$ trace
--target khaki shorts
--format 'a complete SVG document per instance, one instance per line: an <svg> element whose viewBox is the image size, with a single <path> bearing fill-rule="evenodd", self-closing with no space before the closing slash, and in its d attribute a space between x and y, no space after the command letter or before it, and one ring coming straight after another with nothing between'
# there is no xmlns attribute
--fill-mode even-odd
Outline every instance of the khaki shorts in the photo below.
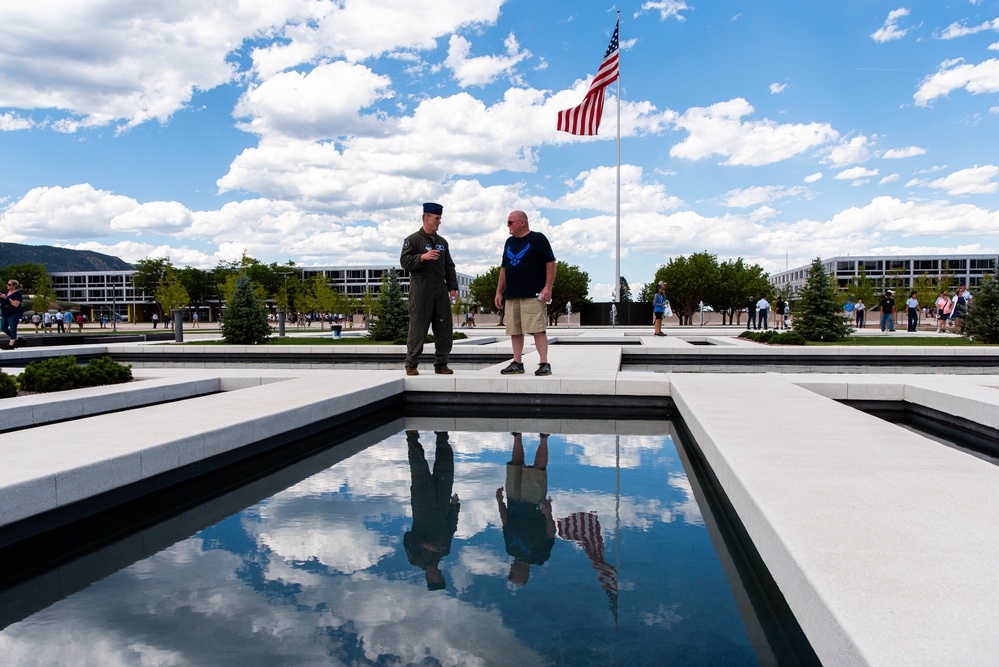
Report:
<svg viewBox="0 0 999 667"><path fill-rule="evenodd" d="M511 336L544 332L546 328L547 314L547 305L536 298L518 298L505 301L505 328L506 334Z"/></svg>
<svg viewBox="0 0 999 667"><path fill-rule="evenodd" d="M547 474L545 470L519 464L508 463L506 469L506 488L508 500L523 502L530 504L540 504L547 498Z"/></svg>

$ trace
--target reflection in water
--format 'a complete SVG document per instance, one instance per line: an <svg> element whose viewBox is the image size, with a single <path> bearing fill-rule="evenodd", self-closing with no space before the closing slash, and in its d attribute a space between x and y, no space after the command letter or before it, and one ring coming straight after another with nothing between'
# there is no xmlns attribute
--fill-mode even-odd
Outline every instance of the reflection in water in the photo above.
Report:
<svg viewBox="0 0 999 667"><path fill-rule="evenodd" d="M502 526L506 551L514 560L510 567L508 579L512 584L522 586L528 583L531 565L542 565L549 559L554 541L556 529L552 514L552 502L548 495L547 469L548 461L548 434L539 434L540 440L532 466L526 465L521 432L514 432L512 457L506 468L506 488L508 504L504 502L503 487L496 489L496 498Z"/></svg>
<svg viewBox="0 0 999 667"><path fill-rule="evenodd" d="M427 420L408 422L395 434L345 460L320 469L279 492L0 631L0 653L9 664L316 665L414 664L421 665L753 665L757 659L674 447L667 422L509 422L486 432L477 420L449 421L447 426ZM509 433L517 428L530 434L541 431L531 466L526 463L524 437ZM599 435L622 427L626 435Z"/></svg>
<svg viewBox="0 0 999 667"><path fill-rule="evenodd" d="M432 474L416 430L406 431L411 483L412 512L413 516L412 529L404 534L404 545L410 564L425 570L428 590L442 590L447 586L439 565L441 559L450 553L452 539L457 529L460 505L458 495L452 493L454 478L454 453L448 441L448 432L436 431L436 449Z"/></svg>
<svg viewBox="0 0 999 667"><path fill-rule="evenodd" d="M598 515L588 512L577 512L558 521L558 534L563 539L573 541L582 547L597 574L600 585L607 595L611 611L616 624L618 613L618 591L617 568L605 562L604 547Z"/></svg>

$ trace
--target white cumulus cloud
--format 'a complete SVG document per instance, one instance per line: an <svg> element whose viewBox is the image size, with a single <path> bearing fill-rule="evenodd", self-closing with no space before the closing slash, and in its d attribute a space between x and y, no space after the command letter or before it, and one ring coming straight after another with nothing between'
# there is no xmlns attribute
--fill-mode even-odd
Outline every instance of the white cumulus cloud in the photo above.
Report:
<svg viewBox="0 0 999 667"><path fill-rule="evenodd" d="M899 27L898 20L909 15L909 10L905 8L900 8L890 12L882 27L875 31L871 36L874 41L878 43L884 43L890 41L902 39L907 33L909 29Z"/></svg>
<svg viewBox="0 0 999 667"><path fill-rule="evenodd" d="M924 78L914 96L916 106L926 106L936 98L947 96L951 91L964 88L971 94L992 93L999 92L999 59L990 59L976 65L965 63L963 59L955 59L942 62L937 72Z"/></svg>
<svg viewBox="0 0 999 667"><path fill-rule="evenodd" d="M507 54L500 56L495 55L470 57L471 45L467 39L456 34L450 38L448 54L444 64L453 71L460 87L483 86L491 83L501 76L512 77L518 64L530 56L530 52L521 50L515 36L511 33L504 41Z"/></svg>
<svg viewBox="0 0 999 667"><path fill-rule="evenodd" d="M999 173L999 166L993 165L976 166L971 168L959 170L929 183L930 187L944 190L951 195L982 194L999 192L999 181L997 177Z"/></svg>
<svg viewBox="0 0 999 667"><path fill-rule="evenodd" d="M706 107L693 107L677 118L676 125L690 134L687 138L670 149L670 156L698 160L718 154L726 158L722 164L760 166L785 160L837 139L839 135L830 125L822 123L794 124L780 124L770 120L742 121L743 117L752 113L754 109L745 99L738 98Z"/></svg>

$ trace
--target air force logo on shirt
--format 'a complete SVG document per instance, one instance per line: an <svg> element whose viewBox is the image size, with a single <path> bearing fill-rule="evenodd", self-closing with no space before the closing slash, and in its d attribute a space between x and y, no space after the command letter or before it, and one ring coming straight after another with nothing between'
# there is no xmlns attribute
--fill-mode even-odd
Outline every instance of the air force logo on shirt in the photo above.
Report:
<svg viewBox="0 0 999 667"><path fill-rule="evenodd" d="M410 243L408 239L407 238L404 242L403 249L405 250L409 248L410 247Z"/></svg>
<svg viewBox="0 0 999 667"><path fill-rule="evenodd" d="M521 262L523 257L527 253L530 248L530 243L528 243L522 251L514 255L508 246L506 251L509 262L512 267L517 265Z"/></svg>

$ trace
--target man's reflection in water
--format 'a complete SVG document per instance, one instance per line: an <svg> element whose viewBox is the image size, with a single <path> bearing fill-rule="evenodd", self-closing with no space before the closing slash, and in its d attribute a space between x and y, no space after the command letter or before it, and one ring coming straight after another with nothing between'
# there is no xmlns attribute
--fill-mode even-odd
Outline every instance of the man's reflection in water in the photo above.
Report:
<svg viewBox="0 0 999 667"><path fill-rule="evenodd" d="M451 542L456 531L460 504L457 494L452 495L454 476L454 454L449 442L447 432L436 432L436 449L432 475L417 431L407 431L408 456L411 475L411 496L413 516L412 529L404 534L404 546L410 564L425 570L428 590L442 590L446 585L443 573L439 570L439 561L450 552Z"/></svg>
<svg viewBox="0 0 999 667"><path fill-rule="evenodd" d="M521 433L515 432L513 436L513 450L512 459L507 465L506 489L508 504L504 503L502 486L495 493L502 525L507 553L514 558L508 577L511 583L522 586L527 584L531 565L543 565L550 556L556 532L556 525L552 515L551 499L547 497L548 434L540 434L540 442L532 466L525 466L525 456Z"/></svg>

